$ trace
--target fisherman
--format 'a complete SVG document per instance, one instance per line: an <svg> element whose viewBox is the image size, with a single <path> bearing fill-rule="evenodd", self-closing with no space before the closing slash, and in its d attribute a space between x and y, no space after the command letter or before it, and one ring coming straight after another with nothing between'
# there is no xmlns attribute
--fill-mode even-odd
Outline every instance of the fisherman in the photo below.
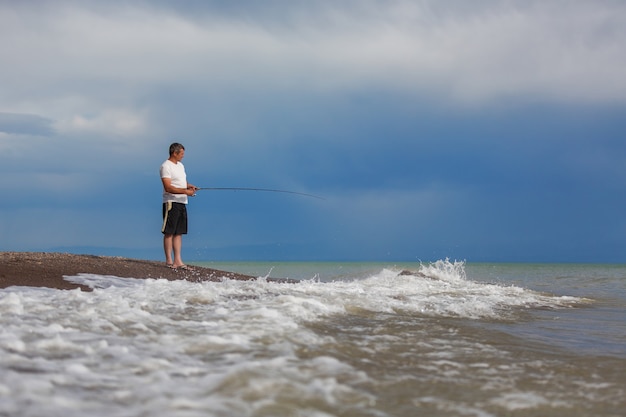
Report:
<svg viewBox="0 0 626 417"><path fill-rule="evenodd" d="M169 148L169 158L160 166L160 175L163 185L163 219L162 232L164 236L163 243L167 267L178 269L188 269L182 259L182 235L187 233L188 223L186 206L188 202L188 196L194 196L198 187L188 183L184 166L181 162L185 154L185 147L179 143L172 143Z"/></svg>

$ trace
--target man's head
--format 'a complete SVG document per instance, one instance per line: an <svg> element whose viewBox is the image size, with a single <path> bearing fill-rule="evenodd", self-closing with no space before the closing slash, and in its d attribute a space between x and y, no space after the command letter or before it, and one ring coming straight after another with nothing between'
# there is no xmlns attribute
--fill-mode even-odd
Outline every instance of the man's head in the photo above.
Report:
<svg viewBox="0 0 626 417"><path fill-rule="evenodd" d="M185 150L184 146L182 144L178 143L174 142L176 143L172 143L169 148L169 155L171 156Z"/></svg>

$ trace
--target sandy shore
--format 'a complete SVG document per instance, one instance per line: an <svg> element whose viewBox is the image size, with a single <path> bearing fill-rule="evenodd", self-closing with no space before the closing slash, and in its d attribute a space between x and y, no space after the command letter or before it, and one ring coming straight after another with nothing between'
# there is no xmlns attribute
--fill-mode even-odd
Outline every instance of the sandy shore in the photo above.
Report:
<svg viewBox="0 0 626 417"><path fill-rule="evenodd" d="M190 270L176 270L166 267L163 262L116 257L112 257L89 255L79 255L63 253L33 252L0 252L0 288L15 286L47 287L61 289L71 289L80 288L89 292L87 287L64 281L63 276L72 276L81 273L89 273L103 275L110 275L125 278L161 278L170 280L209 281L220 281L225 278L239 280L257 279L255 277L191 265Z"/></svg>

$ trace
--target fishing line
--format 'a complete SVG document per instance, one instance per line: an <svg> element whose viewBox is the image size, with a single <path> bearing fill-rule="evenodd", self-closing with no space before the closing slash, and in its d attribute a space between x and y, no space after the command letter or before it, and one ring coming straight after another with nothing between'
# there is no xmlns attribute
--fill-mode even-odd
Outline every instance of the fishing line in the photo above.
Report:
<svg viewBox="0 0 626 417"><path fill-rule="evenodd" d="M299 195L324 200L324 198L315 195L304 193L292 191L275 189L257 188L237 187L202 187L200 188L196 188L196 190L204 190L223 191L227 190L234 191L255 191L268 192L285 193Z"/></svg>

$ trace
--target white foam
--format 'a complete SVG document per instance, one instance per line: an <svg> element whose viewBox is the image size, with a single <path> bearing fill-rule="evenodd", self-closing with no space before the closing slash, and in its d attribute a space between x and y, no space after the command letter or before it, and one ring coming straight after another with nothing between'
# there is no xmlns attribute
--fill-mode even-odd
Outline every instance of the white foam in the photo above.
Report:
<svg viewBox="0 0 626 417"><path fill-rule="evenodd" d="M295 415L303 403L323 404L327 407L350 404L366 409L375 403L375 396L368 390L358 388L371 378L350 364L330 355L306 355L307 349L337 344L336 335L314 330L316 325L324 326L326 319L347 316L365 317L381 314L400 314L411 317L451 317L500 319L504 315L514 315L517 310L537 307L560 308L580 301L574 298L564 299L519 288L472 282L465 278L462 265L444 262L409 273L388 269L353 281L319 282L314 280L282 285L262 279L254 281L193 282L123 278L89 274L67 277L69 281L93 287L93 292L52 290L14 287L0 291L0 393L11 400L0 406L0 414L28 408L24 415L37 415L55 398L56 415L166 414L177 415L202 415L208 409L216 415ZM432 353L425 365L446 378L455 378L462 369L455 363L453 343L466 343L454 337L440 341L433 337L420 342L433 345ZM401 342L400 335L370 334L370 329L349 328L364 334L364 351ZM522 405L521 399L503 396L502 402ZM461 349L471 349L473 345L464 344Z"/></svg>
<svg viewBox="0 0 626 417"><path fill-rule="evenodd" d="M255 282L229 280L222 282L189 283L184 281L172 282L152 279L142 280L87 274L65 278L69 281L101 290L109 288L117 294L121 288L124 293L132 294L131 289L142 294L142 299L133 301L137 310L129 305L126 314L149 314L152 306L142 305L144 299L156 299L162 307L181 310L203 306L211 306L212 315L219 316L245 315L254 320L280 321L284 325L295 325L284 318L307 321L338 313L361 310L372 312L402 312L439 316L496 319L521 309L534 308L561 308L584 304L587 300L574 297L548 295L513 286L507 286L475 282L466 279L463 262L450 262L446 260L421 266L419 270L411 272L386 269L367 277L351 281L338 281L326 283L310 280L288 285L268 282L261 278ZM19 299L13 297L1 304L5 309L19 313L21 308ZM116 297L109 302L118 302ZM96 312L86 311L88 315Z"/></svg>

